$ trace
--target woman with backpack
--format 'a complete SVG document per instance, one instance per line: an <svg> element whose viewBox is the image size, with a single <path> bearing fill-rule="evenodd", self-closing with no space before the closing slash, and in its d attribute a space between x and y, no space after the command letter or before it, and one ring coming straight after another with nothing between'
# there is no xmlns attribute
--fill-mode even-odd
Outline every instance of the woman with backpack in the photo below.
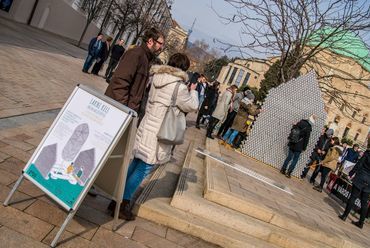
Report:
<svg viewBox="0 0 370 248"><path fill-rule="evenodd" d="M289 142L288 143L289 150L288 155L281 168L280 172L290 178L293 171L299 159L301 152L306 150L309 140L312 129L312 125L314 125L316 119L316 115L311 115L308 120L303 119L296 124L292 127L291 132L288 138ZM286 172L289 162L292 161L287 171Z"/></svg>

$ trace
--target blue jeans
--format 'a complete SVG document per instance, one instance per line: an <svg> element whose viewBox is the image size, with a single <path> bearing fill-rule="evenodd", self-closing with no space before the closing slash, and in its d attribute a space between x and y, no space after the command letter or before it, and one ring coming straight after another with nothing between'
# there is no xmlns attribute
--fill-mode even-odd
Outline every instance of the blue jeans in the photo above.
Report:
<svg viewBox="0 0 370 248"><path fill-rule="evenodd" d="M130 164L128 169L125 187L123 198L125 200L131 200L135 192L145 178L145 177L149 175L152 170L153 166L152 164L148 164L137 158L134 158L132 162Z"/></svg>
<svg viewBox="0 0 370 248"><path fill-rule="evenodd" d="M199 104L198 108L199 110L205 98L205 95L199 95L198 100L199 100Z"/></svg>
<svg viewBox="0 0 370 248"><path fill-rule="evenodd" d="M289 149L289 152L287 157L281 169L283 171L285 171L286 170L289 163L292 159L292 161L290 165L288 170L288 174L291 174L295 168L296 165L299 159L301 152L295 151L291 151L293 150Z"/></svg>
<svg viewBox="0 0 370 248"><path fill-rule="evenodd" d="M94 58L93 56L89 54L87 57L83 66L83 71L88 72L88 71L92 65L95 60L95 56Z"/></svg>
<svg viewBox="0 0 370 248"><path fill-rule="evenodd" d="M229 144L232 145L234 140L238 134L238 131L230 128L230 130L229 128L223 137L223 140Z"/></svg>

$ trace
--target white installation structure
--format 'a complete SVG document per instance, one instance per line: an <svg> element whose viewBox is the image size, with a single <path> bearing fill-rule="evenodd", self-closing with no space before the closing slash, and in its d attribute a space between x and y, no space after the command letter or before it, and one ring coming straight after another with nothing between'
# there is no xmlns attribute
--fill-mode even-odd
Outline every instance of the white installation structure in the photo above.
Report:
<svg viewBox="0 0 370 248"><path fill-rule="evenodd" d="M292 175L298 177L308 161L311 154L325 124L327 116L325 109L325 105L321 95L321 91L314 71L311 71L307 74L299 77L270 90L268 95L263 104L262 111L257 117L250 134L241 146L241 151L245 154L280 170L288 153L287 138L293 125L302 119L307 119L312 113L318 117L314 126L313 125L309 143L306 151L302 152L300 158Z"/></svg>

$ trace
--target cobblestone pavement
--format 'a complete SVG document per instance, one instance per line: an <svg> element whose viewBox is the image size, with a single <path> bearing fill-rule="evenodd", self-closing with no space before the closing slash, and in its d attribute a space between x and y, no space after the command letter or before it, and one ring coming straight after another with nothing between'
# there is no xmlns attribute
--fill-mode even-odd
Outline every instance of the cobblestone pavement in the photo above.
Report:
<svg viewBox="0 0 370 248"><path fill-rule="evenodd" d="M103 78L81 73L81 69L85 52L67 43L56 36L18 24L0 18L0 198L0 247L48 247L66 216L65 212L47 197L35 186L25 179L13 197L11 206L5 207L2 204L28 160L39 143L61 107L77 83L83 83L95 88L102 93L105 89L106 84ZM122 222L116 232L111 231L112 219L105 211L110 200L101 195L95 197L87 196L73 220L68 226L60 240L60 247L125 247L129 248L144 247L214 247L214 246L196 238L140 218L130 222ZM185 152L179 152L177 159L181 163Z"/></svg>

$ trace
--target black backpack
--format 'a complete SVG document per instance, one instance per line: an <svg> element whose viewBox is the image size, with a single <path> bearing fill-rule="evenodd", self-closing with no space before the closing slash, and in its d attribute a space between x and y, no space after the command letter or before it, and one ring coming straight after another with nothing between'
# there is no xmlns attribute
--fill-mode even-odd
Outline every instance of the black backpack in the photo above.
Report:
<svg viewBox="0 0 370 248"><path fill-rule="evenodd" d="M290 135L289 133L288 139L290 143L298 143L301 139L301 134L302 130L297 126L295 124L291 130Z"/></svg>

